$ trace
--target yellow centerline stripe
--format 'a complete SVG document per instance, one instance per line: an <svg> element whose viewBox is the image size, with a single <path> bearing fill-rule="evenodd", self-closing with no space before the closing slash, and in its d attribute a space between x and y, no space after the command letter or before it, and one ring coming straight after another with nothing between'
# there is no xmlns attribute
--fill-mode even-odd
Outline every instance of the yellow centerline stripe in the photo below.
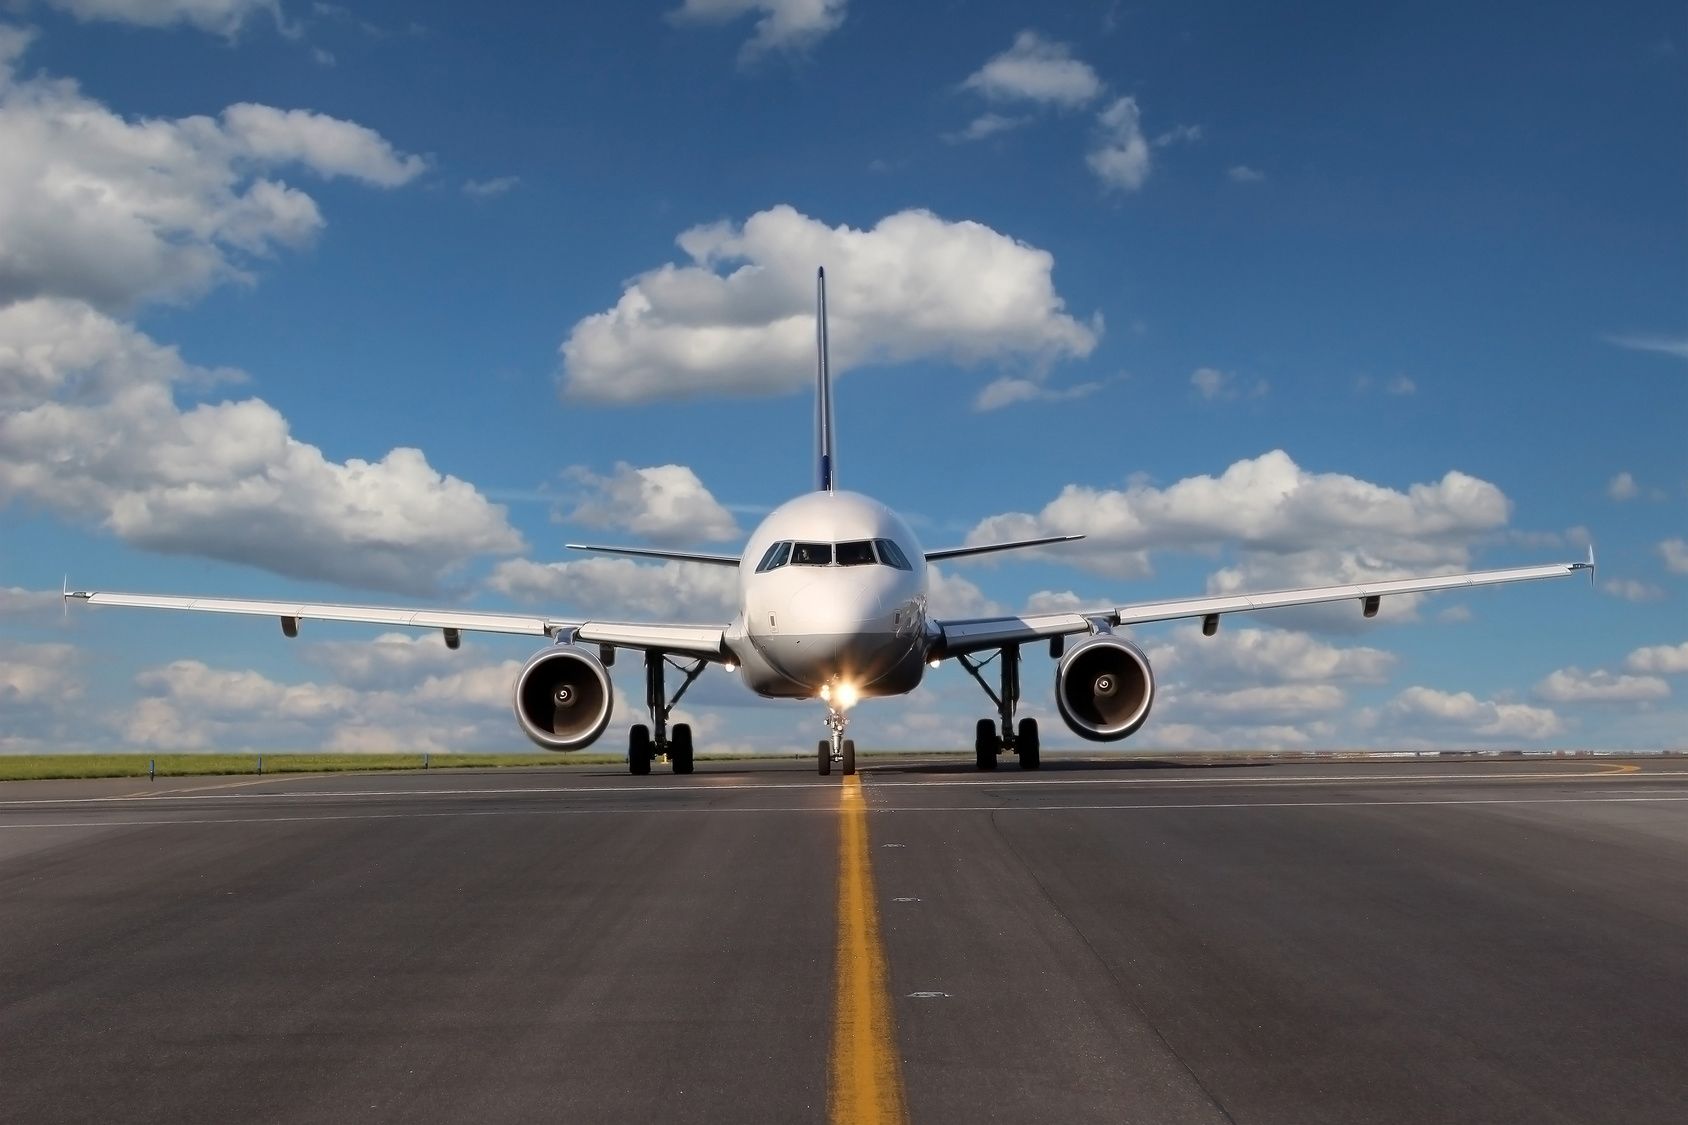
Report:
<svg viewBox="0 0 1688 1125"><path fill-rule="evenodd" d="M836 1125L867 1123L906 1123L908 1118L893 1015L888 990L888 973L880 936L868 838L866 807L858 776L844 777L840 799L841 830L839 856L834 1018L828 1094L829 1120Z"/></svg>

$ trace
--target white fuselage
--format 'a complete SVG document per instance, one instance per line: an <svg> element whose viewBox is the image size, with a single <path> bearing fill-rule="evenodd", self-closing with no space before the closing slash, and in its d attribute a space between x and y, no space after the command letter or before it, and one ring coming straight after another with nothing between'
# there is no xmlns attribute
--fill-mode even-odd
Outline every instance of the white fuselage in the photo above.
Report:
<svg viewBox="0 0 1688 1125"><path fill-rule="evenodd" d="M725 637L747 687L766 697L810 698L840 688L861 697L901 694L916 688L924 671L928 644L926 564L919 543L907 523L885 506L861 494L835 491L809 493L779 506L751 534L739 567L741 610Z"/></svg>

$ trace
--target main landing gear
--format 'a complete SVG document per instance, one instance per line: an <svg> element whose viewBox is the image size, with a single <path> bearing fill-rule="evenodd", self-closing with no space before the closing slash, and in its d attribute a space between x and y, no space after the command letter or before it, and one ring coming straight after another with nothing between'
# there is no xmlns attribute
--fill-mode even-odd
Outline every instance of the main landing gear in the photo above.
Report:
<svg viewBox="0 0 1688 1125"><path fill-rule="evenodd" d="M979 661L961 653L955 658L979 684L998 709L998 720L980 719L976 725L975 748L977 770L988 771L997 768L999 754L1006 752L1017 754L1020 768L1033 771L1040 767L1040 741L1037 721L1029 717L1019 719L1016 727L1015 716L1020 696L1019 668L1020 648L1016 645L1004 647L994 656ZM999 664L1000 693L992 688L980 672L995 659Z"/></svg>
<svg viewBox="0 0 1688 1125"><path fill-rule="evenodd" d="M693 773L694 759L692 731L688 723L676 723L670 732L667 719L684 693L703 671L707 662L701 659L685 663L672 660L661 652L647 651L645 655L646 687L646 706L651 718L651 725L635 724L629 732L628 764L631 775L649 775L653 758L666 754L675 774L685 775ZM669 663L684 674L684 681L671 699L666 697L665 671Z"/></svg>
<svg viewBox="0 0 1688 1125"><path fill-rule="evenodd" d="M851 776L856 773L855 746L854 741L843 737L848 720L844 711L829 705L826 723L830 733L830 738L818 741L817 752L818 773L823 777L830 774L833 763L838 762L842 776Z"/></svg>

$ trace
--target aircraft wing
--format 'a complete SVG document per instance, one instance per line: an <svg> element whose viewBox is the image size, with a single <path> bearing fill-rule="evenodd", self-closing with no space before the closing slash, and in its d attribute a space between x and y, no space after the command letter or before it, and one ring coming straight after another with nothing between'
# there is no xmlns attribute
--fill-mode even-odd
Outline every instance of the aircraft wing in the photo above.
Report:
<svg viewBox="0 0 1688 1125"><path fill-rule="evenodd" d="M182 610L279 618L285 634L295 636L302 620L324 620L444 630L448 645L455 647L462 632L485 632L553 637L571 634L576 641L634 649L653 650L711 660L728 659L723 643L724 627L707 625L628 623L565 619L534 615L223 598L213 598L66 590L63 597L93 605Z"/></svg>
<svg viewBox="0 0 1688 1125"><path fill-rule="evenodd" d="M944 657L1053 637L1094 631L1097 625L1116 626L1192 618L1204 618L1204 631L1212 633L1221 614L1350 600L1358 600L1366 617L1374 616L1382 596L1436 591L1569 576L1594 571L1592 548L1588 561L1473 572L1441 576L1306 588L1239 595L1216 595L1124 605L1091 610L937 622L942 637L937 655Z"/></svg>

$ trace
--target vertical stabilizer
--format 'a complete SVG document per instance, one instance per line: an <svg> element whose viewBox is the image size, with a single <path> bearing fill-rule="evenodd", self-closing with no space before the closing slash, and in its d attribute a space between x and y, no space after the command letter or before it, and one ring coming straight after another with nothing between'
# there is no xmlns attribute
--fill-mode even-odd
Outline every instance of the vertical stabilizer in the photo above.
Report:
<svg viewBox="0 0 1688 1125"><path fill-rule="evenodd" d="M828 358L827 325L824 267L817 270L817 345L818 353L816 423L817 487L819 491L833 491L835 487L835 459L833 405Z"/></svg>

